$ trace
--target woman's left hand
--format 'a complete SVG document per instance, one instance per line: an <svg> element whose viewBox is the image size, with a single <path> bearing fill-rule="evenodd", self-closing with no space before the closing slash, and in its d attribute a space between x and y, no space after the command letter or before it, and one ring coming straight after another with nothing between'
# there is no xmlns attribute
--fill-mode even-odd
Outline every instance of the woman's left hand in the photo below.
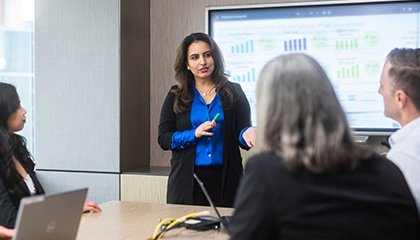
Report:
<svg viewBox="0 0 420 240"><path fill-rule="evenodd" d="M83 208L83 212L93 211L94 212L101 212L102 210L97 204L96 202L88 200L85 200L84 206Z"/></svg>
<svg viewBox="0 0 420 240"><path fill-rule="evenodd" d="M242 136L246 143L247 143L248 147L253 148L251 147L255 146L255 134L256 128L254 127L249 127L248 129L243 132Z"/></svg>

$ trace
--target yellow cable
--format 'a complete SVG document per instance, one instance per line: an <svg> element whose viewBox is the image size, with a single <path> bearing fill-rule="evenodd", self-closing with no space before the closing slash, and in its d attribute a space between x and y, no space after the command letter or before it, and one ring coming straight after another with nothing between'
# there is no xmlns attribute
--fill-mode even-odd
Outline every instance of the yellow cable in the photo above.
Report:
<svg viewBox="0 0 420 240"><path fill-rule="evenodd" d="M203 212L193 213L192 213L177 219L172 222L160 235L157 239L160 239L166 232L170 230L171 227L180 222L182 222L191 217L201 216L205 216L210 215L210 211L201 211ZM155 237L154 235L153 239Z"/></svg>
<svg viewBox="0 0 420 240"><path fill-rule="evenodd" d="M165 219L159 223L154 232L152 239L154 239L156 236L159 230L162 225L169 221L175 221L175 219L173 218L168 218L166 219Z"/></svg>

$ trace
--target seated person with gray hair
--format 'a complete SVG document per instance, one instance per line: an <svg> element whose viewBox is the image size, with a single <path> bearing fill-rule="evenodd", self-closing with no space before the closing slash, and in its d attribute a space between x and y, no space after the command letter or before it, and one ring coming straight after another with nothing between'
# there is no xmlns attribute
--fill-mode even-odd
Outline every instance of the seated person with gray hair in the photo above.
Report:
<svg viewBox="0 0 420 240"><path fill-rule="evenodd" d="M349 239L353 240L390 239L419 239L420 228L416 205L402 173L394 163L358 145L354 142L343 110L335 94L332 84L320 65L313 59L303 54L282 55L271 61L264 67L257 84L257 146L259 153L248 160L243 178L234 202L235 212L229 229L232 239L283 239Z"/></svg>

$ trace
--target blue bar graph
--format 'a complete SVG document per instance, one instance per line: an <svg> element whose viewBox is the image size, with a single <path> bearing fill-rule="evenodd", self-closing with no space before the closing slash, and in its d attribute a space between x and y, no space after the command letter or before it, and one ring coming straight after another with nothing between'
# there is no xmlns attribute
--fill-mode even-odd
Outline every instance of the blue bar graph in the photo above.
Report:
<svg viewBox="0 0 420 240"><path fill-rule="evenodd" d="M307 51L306 38L302 38L304 39L296 39L285 41L284 42L284 50L285 52L292 51Z"/></svg>
<svg viewBox="0 0 420 240"><path fill-rule="evenodd" d="M231 52L232 54L239 53L253 53L254 51L253 44L253 40L251 40L244 43L241 43L237 45L233 46L231 46Z"/></svg>
<svg viewBox="0 0 420 240"><path fill-rule="evenodd" d="M246 72L246 75L239 76L233 77L233 81L241 83L247 83L256 82L255 75L255 70L253 67L250 72Z"/></svg>

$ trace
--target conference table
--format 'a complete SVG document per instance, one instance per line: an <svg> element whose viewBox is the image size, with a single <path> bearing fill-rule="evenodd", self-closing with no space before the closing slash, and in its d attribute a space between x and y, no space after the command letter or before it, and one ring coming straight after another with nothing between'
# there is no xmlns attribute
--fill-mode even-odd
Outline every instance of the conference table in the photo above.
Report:
<svg viewBox="0 0 420 240"><path fill-rule="evenodd" d="M203 211L210 210L212 216L217 216L211 207L187 205L167 204L134 202L122 201L112 201L99 205L102 209L102 213L86 213L82 215L78 233L76 240L87 240L98 239L102 240L137 239L143 240L152 239L153 234L156 227L159 223L158 218L163 220L167 218L179 218L191 213L199 212ZM229 239L229 235L225 231L221 230L213 229L205 231L199 231L182 228L167 231L161 239L193 239L197 240L204 239ZM234 210L231 208L217 208L221 215L232 215Z"/></svg>

